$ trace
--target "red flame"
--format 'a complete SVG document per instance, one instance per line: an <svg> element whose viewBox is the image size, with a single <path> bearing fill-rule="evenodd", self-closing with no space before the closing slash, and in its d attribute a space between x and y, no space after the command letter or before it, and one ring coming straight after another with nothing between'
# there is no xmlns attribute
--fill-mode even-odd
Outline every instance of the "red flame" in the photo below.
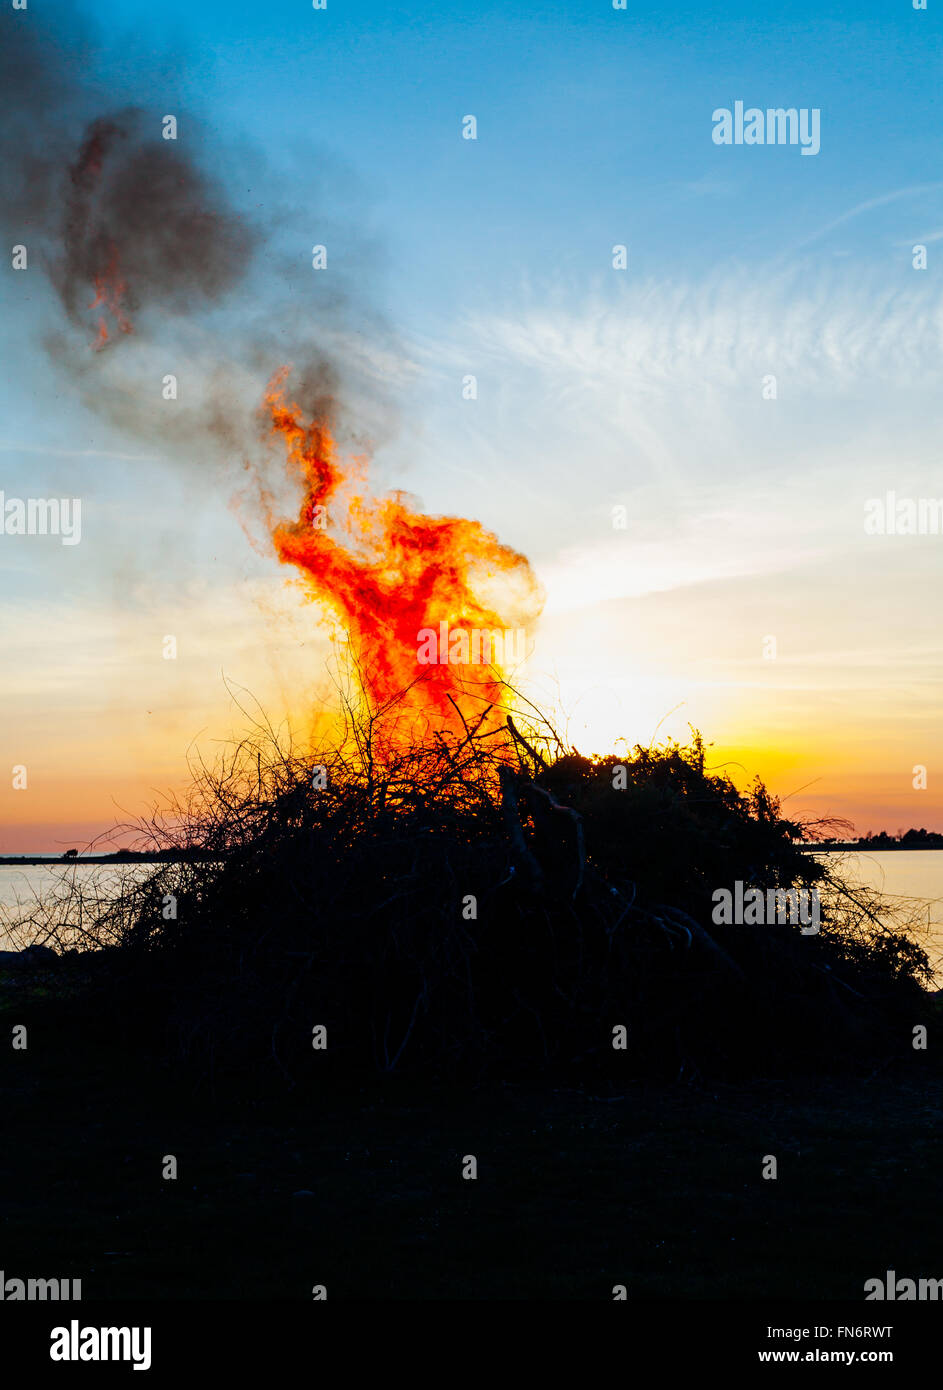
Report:
<svg viewBox="0 0 943 1390"><path fill-rule="evenodd" d="M132 325L125 309L128 288L121 271L118 247L102 228L97 228L94 201L96 188L100 185L106 158L122 132L120 126L109 120L98 120L92 127L70 172L73 190L70 206L70 234L80 246L85 241L91 254L92 265L85 264L84 270L91 280L95 293L88 307L92 309L101 308L107 312L98 316L96 338L92 346L98 351L111 341L106 313L113 319L115 327L123 333L132 333Z"/></svg>
<svg viewBox="0 0 943 1390"><path fill-rule="evenodd" d="M272 537L280 560L298 566L312 595L332 611L347 630L367 695L376 708L403 695L414 724L457 723L454 701L475 714L508 698L500 682L508 673L499 660L492 663L487 639L477 648L474 633L504 633L502 654L506 659L510 626L496 605L512 609L525 623L539 612L540 589L525 557L504 545L477 521L424 515L411 509L399 494L375 501L366 495L364 460L339 461L333 437L323 420L305 422L301 408L285 399L286 367L274 376L264 397L273 435L283 442L290 468L301 478L305 493L297 522L275 524ZM460 634L471 634L468 650Z"/></svg>
<svg viewBox="0 0 943 1390"><path fill-rule="evenodd" d="M104 270L92 276L96 294L89 307L93 309L102 306L110 312L122 333L131 333L132 326L123 308L122 302L127 292L127 287L120 274L117 248L112 244L107 264ZM97 331L98 335L94 345L99 351L109 340L108 327L104 315L98 317Z"/></svg>

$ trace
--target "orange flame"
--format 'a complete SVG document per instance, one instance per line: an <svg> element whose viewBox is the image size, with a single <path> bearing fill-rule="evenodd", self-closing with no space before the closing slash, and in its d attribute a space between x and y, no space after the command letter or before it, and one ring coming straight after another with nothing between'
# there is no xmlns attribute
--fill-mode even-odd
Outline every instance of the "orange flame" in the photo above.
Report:
<svg viewBox="0 0 943 1390"><path fill-rule="evenodd" d="M123 309L122 302L127 292L127 287L120 274L117 249L112 243L107 265L103 271L95 274L93 278L95 296L88 307L92 309L102 306L111 313L117 326L122 333L130 333L133 329L131 323ZM94 346L98 351L109 342L108 328L104 315L98 318L97 337Z"/></svg>
<svg viewBox="0 0 943 1390"><path fill-rule="evenodd" d="M264 399L273 435L285 446L289 467L303 482L304 496L297 521L274 524L273 541L280 561L298 566L313 597L330 609L346 628L367 696L376 709L402 696L413 727L458 724L454 702L474 716L508 699L501 680L506 675L510 628L497 605L513 610L525 624L537 615L543 597L526 557L501 543L477 521L424 515L411 509L399 494L375 501L366 494L364 460L339 461L333 435L321 419L305 423L303 410L285 398L286 367L271 380ZM503 634L500 656L495 661L489 640L483 635L496 633ZM511 642L515 661L522 644Z"/></svg>

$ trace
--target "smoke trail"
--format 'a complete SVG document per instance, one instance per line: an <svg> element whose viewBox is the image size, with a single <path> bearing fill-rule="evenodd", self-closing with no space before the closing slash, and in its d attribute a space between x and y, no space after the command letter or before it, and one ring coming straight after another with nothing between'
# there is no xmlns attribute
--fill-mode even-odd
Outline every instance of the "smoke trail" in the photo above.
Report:
<svg viewBox="0 0 943 1390"><path fill-rule="evenodd" d="M296 281L309 251L299 235L296 260L272 246L281 204L262 161L252 151L212 145L195 118L146 108L113 92L107 107L87 79L96 45L74 14L64 27L40 29L30 12L5 15L0 77L11 108L0 175L0 218L11 243L27 246L30 262L47 276L64 315L41 331L45 346L91 408L131 434L181 446L188 465L205 458L208 444L220 457L245 452L258 437L256 407L275 364L292 362L295 396L310 414L330 418L336 430L345 404L375 438L391 428L384 366L400 356L392 336L369 301L369 276L361 274L356 295L335 268L328 277L312 273L300 296ZM236 205L216 170L254 164L254 200L271 211L251 214ZM171 411L156 387L170 371L182 387ZM308 208L309 226L329 221L344 239L343 221L324 208ZM307 169L303 187L308 190L317 171Z"/></svg>

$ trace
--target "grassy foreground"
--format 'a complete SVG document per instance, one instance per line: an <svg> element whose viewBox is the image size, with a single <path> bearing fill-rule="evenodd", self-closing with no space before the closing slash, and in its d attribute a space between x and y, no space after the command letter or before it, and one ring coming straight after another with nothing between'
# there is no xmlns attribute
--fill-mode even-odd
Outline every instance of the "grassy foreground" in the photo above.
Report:
<svg viewBox="0 0 943 1390"><path fill-rule="evenodd" d="M2 1030L27 1015L32 1021L28 1052L2 1051L1 1250L6 1273L83 1277L83 1298L309 1298L314 1284L325 1284L332 1299L610 1299L613 1284L625 1283L631 1297L860 1299L863 1281L886 1270L938 1275L943 1086L935 1075L886 1070L870 1078L659 1085L638 1081L600 1095L543 1086L489 1084L466 1091L398 1080L349 1092L287 1098L269 1092L192 1094L173 1076L96 1038L54 1036L56 1008L28 1001L2 992ZM177 1181L162 1179L162 1159L172 1152L179 1161ZM461 1179L463 1155L478 1157L478 1180ZM779 1158L777 1181L760 1177L766 1154Z"/></svg>

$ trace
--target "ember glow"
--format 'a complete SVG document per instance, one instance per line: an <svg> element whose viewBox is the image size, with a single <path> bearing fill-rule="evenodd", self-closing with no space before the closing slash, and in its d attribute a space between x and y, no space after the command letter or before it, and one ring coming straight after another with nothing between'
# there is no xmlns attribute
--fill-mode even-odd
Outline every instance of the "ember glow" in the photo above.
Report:
<svg viewBox="0 0 943 1390"><path fill-rule="evenodd" d="M125 308L127 286L122 274L117 244L98 223L95 202L106 159L115 143L123 137L122 128L114 121L100 120L93 123L70 174L72 189L68 212L66 241L71 261L79 261L79 246L84 248L82 269L94 288L94 296L88 307L102 310L97 319L97 335L93 345L98 351L110 341L108 315L113 321L112 327L126 334L133 330Z"/></svg>
<svg viewBox="0 0 943 1390"><path fill-rule="evenodd" d="M112 247L106 268L93 276L95 295L89 307L93 309L100 307L110 312L118 329L124 333L132 332L132 326L122 306L122 302L126 293L126 287L120 275L117 248ZM96 349L104 347L109 340L108 326L104 314L98 317Z"/></svg>
<svg viewBox="0 0 943 1390"><path fill-rule="evenodd" d="M498 663L475 663L461 640L451 644L448 660L421 660L422 633L506 633L514 625L528 626L541 610L542 592L526 558L498 540L476 520L426 515L412 509L400 494L375 500L368 492L364 459L341 460L330 429L323 420L310 419L286 396L287 369L281 369L271 381L264 400L273 436L283 444L290 470L302 481L304 495L297 521L274 524L273 541L280 560L298 567L313 598L336 616L348 634L367 698L376 709L401 700L413 727L458 724L456 706L476 719L489 705L507 705L508 693L501 682L511 674Z"/></svg>

